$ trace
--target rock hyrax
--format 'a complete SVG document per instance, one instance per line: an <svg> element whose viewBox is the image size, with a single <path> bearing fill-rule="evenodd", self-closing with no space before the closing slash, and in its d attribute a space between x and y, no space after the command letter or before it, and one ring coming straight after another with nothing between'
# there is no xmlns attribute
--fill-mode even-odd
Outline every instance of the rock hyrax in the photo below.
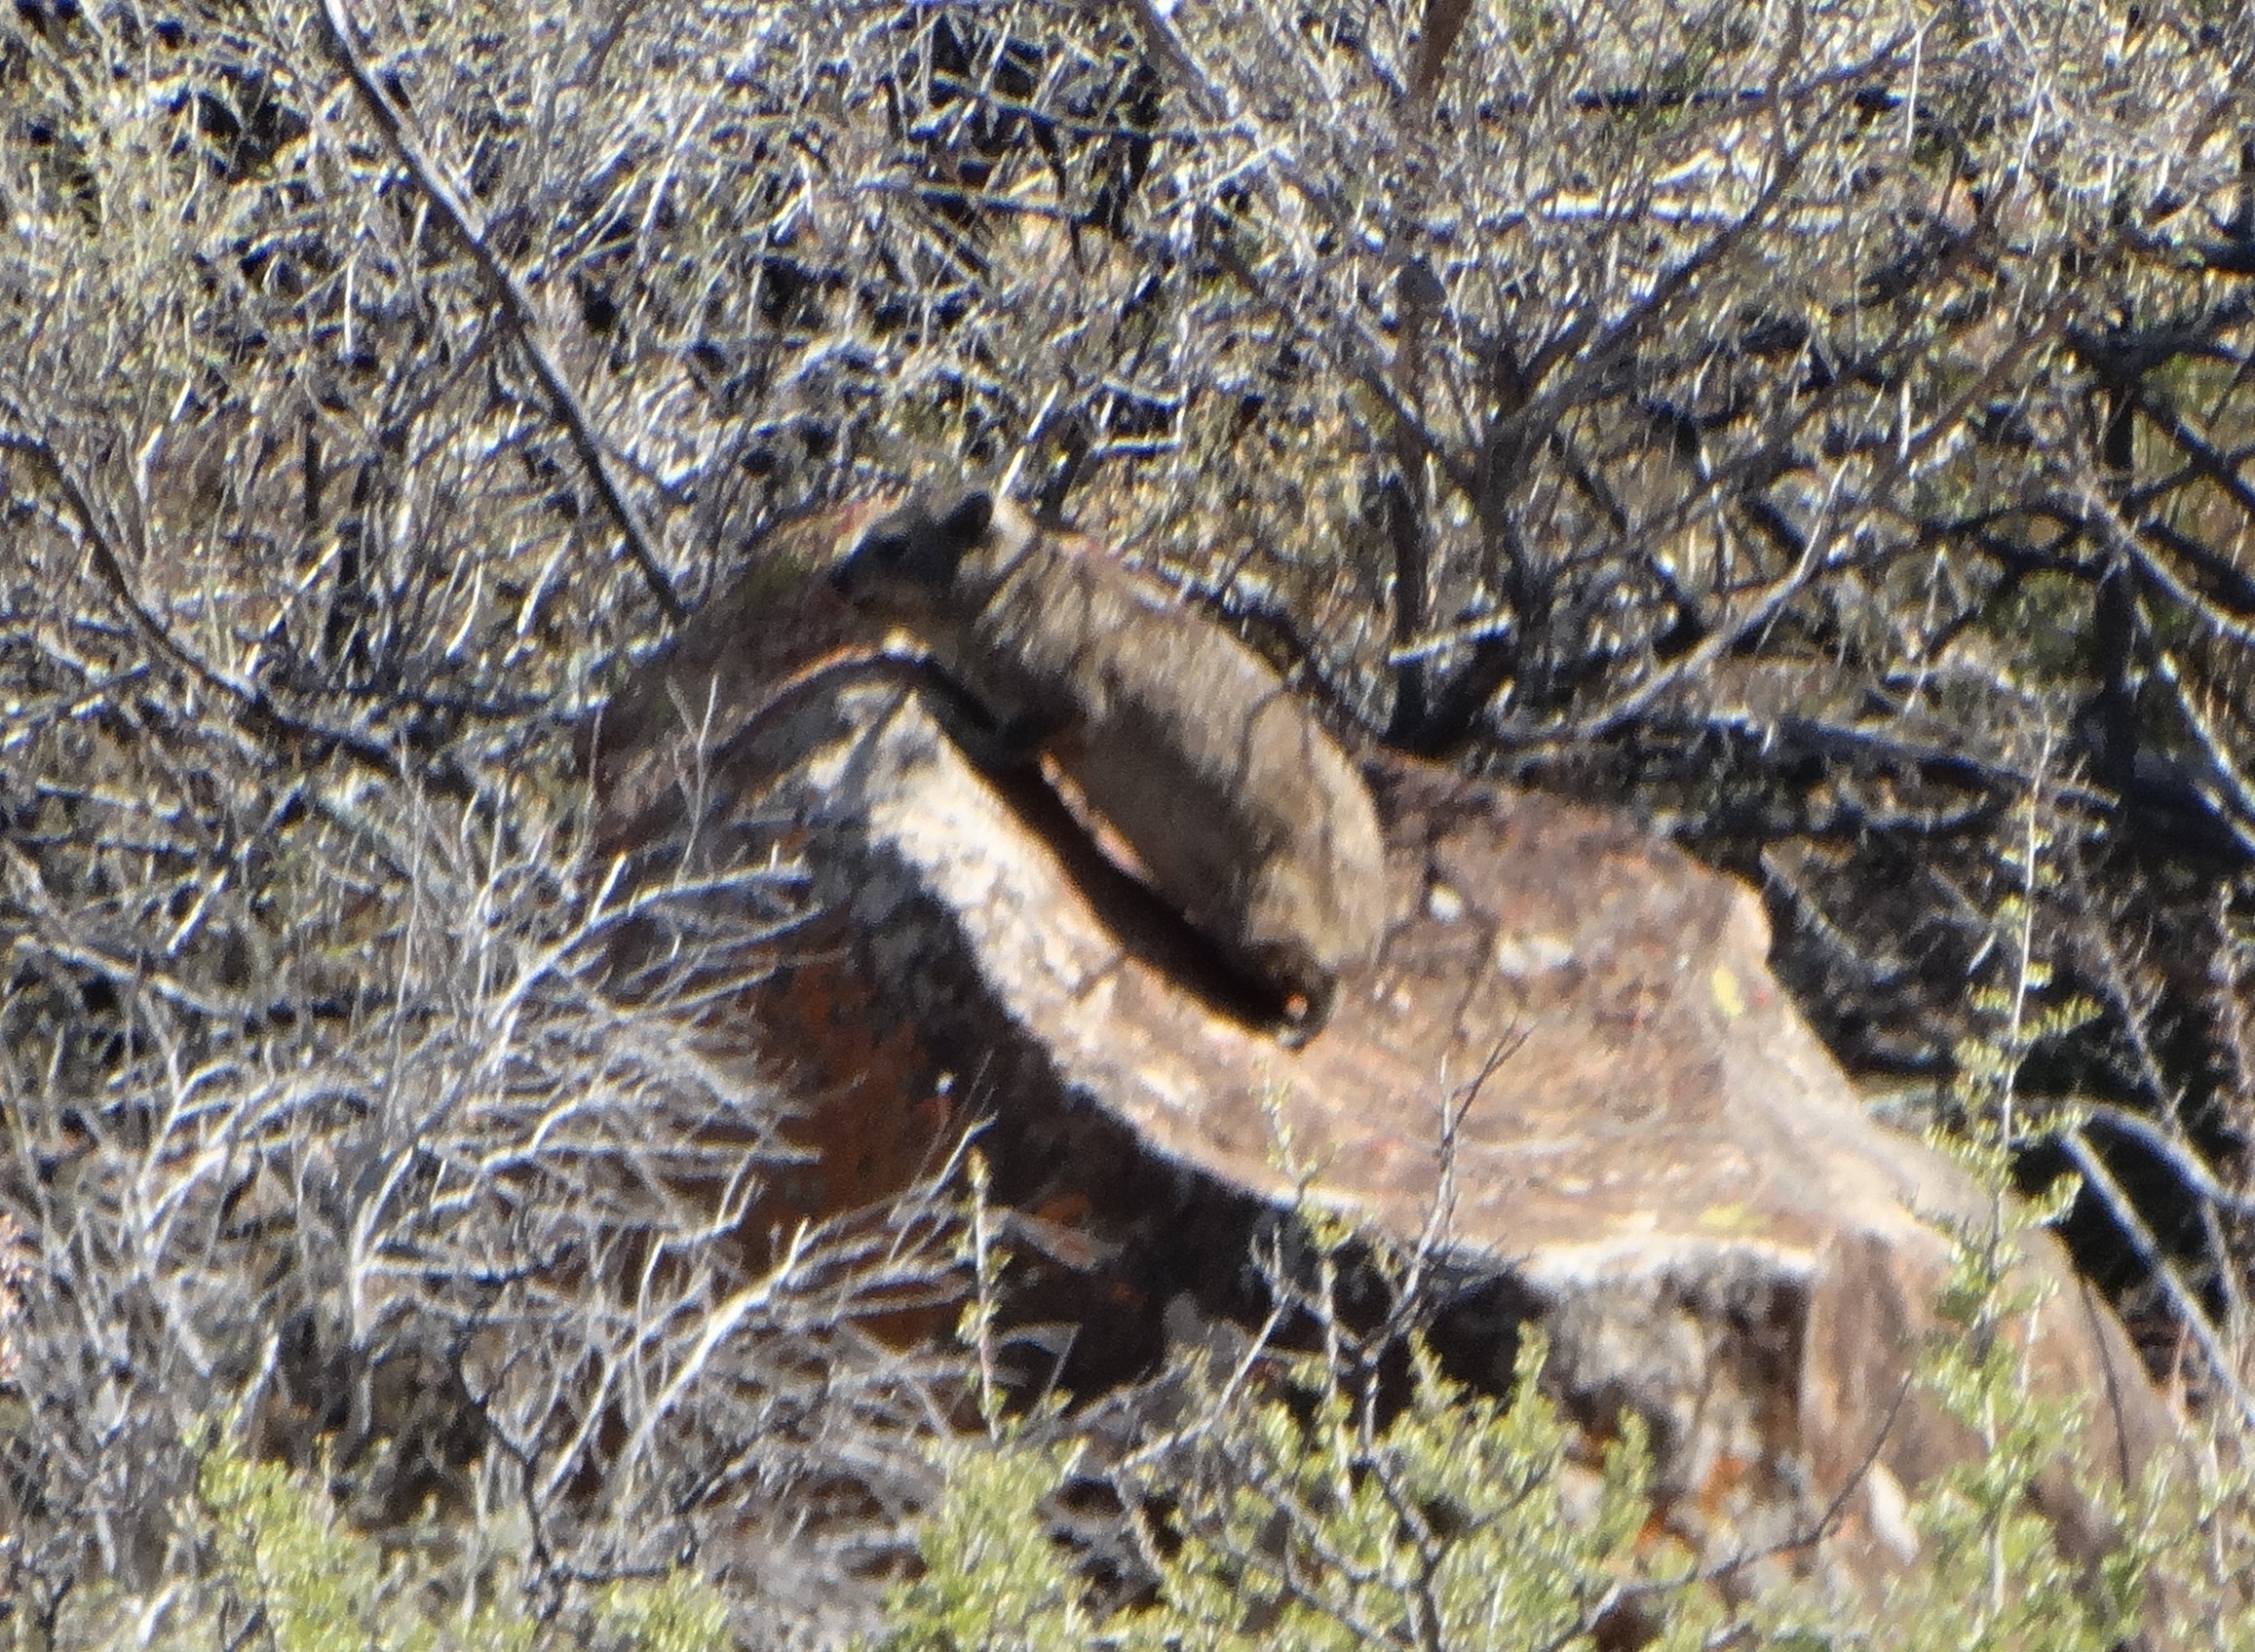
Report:
<svg viewBox="0 0 2255 1652"><path fill-rule="evenodd" d="M913 501L869 526L838 570L835 582L856 604L903 626L1013 744L1040 747L1143 863L1155 891L1216 942L1236 966L1281 1000L1283 1041L1295 1046L1322 1027L1334 1005L1340 972L1372 951L1384 921L1384 845L1371 798L1353 763L1263 660L1225 632L1104 556L1041 530L1012 502L975 488L934 505Z"/></svg>

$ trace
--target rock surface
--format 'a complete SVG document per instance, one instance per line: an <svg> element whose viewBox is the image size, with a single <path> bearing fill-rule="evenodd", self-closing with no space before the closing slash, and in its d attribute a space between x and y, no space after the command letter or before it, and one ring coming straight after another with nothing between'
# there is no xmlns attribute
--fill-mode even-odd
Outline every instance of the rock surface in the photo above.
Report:
<svg viewBox="0 0 2255 1652"><path fill-rule="evenodd" d="M621 957L627 975L704 943L698 979L723 983L704 1013L711 1058L760 1063L819 1102L800 1125L810 1161L772 1207L820 1215L884 1197L929 1166L975 1117L1026 1263L1013 1298L1027 1316L1066 1326L1058 1375L1084 1394L1144 1371L1162 1351L1170 1302L1244 1319L1261 1308L1249 1245L1296 1194L1279 1152L1280 1127L1320 1199L1403 1241L1435 1231L1458 1307L1438 1330L1460 1364L1508 1377L1517 1325L1539 1321L1551 1340L1546 1380L1571 1417L1601 1437L1630 1408L1650 1423L1664 1525L1711 1562L1790 1544L1834 1516L1823 1542L1766 1561L1870 1587L1916 1552L1906 1499L1969 1441L1907 1378L1951 1256L1943 1221L1984 1221L1987 1200L1942 1154L1875 1122L1767 971L1767 923L1752 893L1630 826L1545 796L1508 792L1379 754L1365 761L1388 838L1392 923L1381 954L1345 984L1331 1027L1296 1054L1239 1018L1201 941L1108 862L1062 802L1037 782L998 786L962 756L929 708L939 686L894 659L812 572L887 500L804 521L777 538L800 571L720 598L612 704L589 751L608 844L631 859L638 884L704 876L782 844L804 861L814 915L786 935L709 941L718 893L662 906ZM2112 1473L2135 1473L2174 1430L2117 1322L2045 1240L2025 1265L2055 1287L2032 1341L2039 1385L2079 1399L2089 1455ZM2073 1552L2104 1545L2086 1508L2056 1475L2035 1491Z"/></svg>

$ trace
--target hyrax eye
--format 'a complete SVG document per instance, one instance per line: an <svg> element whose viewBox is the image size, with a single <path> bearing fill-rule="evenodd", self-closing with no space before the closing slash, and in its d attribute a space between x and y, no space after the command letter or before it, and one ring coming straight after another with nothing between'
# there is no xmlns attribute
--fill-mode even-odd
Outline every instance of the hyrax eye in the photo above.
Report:
<svg viewBox="0 0 2255 1652"><path fill-rule="evenodd" d="M911 548L911 539L908 534L900 532L874 533L863 541L858 555L880 566L897 565L905 559Z"/></svg>

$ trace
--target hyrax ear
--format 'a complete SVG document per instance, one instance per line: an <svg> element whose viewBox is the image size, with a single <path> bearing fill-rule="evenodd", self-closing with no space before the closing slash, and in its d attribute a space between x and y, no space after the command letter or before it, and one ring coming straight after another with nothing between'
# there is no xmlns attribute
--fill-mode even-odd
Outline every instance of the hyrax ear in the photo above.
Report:
<svg viewBox="0 0 2255 1652"><path fill-rule="evenodd" d="M936 525L938 534L958 558L980 543L988 533L994 516L994 503L991 492L974 487L942 507Z"/></svg>

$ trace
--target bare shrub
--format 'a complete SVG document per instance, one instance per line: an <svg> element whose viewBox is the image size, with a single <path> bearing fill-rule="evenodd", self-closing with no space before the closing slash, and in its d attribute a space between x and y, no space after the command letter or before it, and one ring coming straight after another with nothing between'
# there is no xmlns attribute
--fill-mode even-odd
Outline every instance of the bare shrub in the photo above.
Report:
<svg viewBox="0 0 2255 1652"><path fill-rule="evenodd" d="M349 948L362 1001L328 1018L291 1011L224 1018L177 1005L157 980L111 978L120 1043L98 1097L63 1088L65 1033L11 1027L10 1114L24 1122L11 1183L39 1218L47 1265L20 1378L33 1413L14 1464L19 1518L56 1548L24 1561L52 1589L87 1558L101 1575L146 1587L182 1565L168 1514L205 1413L243 1405L255 1437L302 1461L325 1435L362 1518L400 1526L426 1510L517 1509L554 1582L660 1568L689 1555L779 1589L808 1613L884 1560L884 1544L921 1493L932 1364L896 1355L860 1326L873 1316L946 1294L949 1224L928 1189L892 1210L777 1236L759 1231L758 1198L771 1172L801 1155L779 1134L790 1104L754 1074L715 1064L661 991L625 1004L605 981L608 933L668 894L607 902L599 873L542 829L508 835L456 807L315 812L288 851L404 887L383 927L331 929L323 950ZM792 879L765 870L733 880L748 924L787 926ZM44 945L97 957L81 913L57 914Z"/></svg>
<svg viewBox="0 0 2255 1652"><path fill-rule="evenodd" d="M2246 353L2255 219L2243 12L2182 4L1516 5L1044 3L259 8L19 0L0 30L0 1091L12 1132L8 1206L38 1233L52 1285L23 1356L40 1424L15 1441L28 1576L57 1589L78 1556L153 1576L187 1419L248 1396L268 1427L368 1442L353 1473L395 1510L430 1489L522 1497L553 1570L645 1559L696 1525L714 1487L838 1473L882 1524L904 1498L916 1382L850 1325L939 1266L924 1204L768 1248L732 1237L797 1098L690 1057L662 992L622 1000L595 962L624 890L578 849L568 729L790 509L949 464L1094 519L1399 747L1638 808L1774 893L1787 976L1852 1064L1946 1096L1966 993L2016 873L2015 804L2045 788L2062 870L2030 920L2057 985L2102 1013L2030 1060L2030 1097L2098 1099L2085 1147L2119 1178L2079 1219L2120 1260L2133 1205L2154 1239L2114 1283L2184 1267L2173 1309L2242 1318L2249 790ZM787 927L795 896L766 871L743 874L745 923ZM2020 1145L2032 1180L2067 1158L2033 1099ZM413 1451L392 1422L442 1392Z"/></svg>

